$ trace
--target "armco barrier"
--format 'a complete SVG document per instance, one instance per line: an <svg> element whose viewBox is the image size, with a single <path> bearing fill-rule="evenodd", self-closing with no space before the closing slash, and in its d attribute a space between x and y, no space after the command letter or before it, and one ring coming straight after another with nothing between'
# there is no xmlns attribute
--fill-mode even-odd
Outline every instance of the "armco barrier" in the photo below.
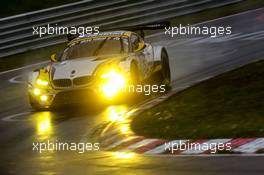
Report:
<svg viewBox="0 0 264 175"><path fill-rule="evenodd" d="M162 0L164 1L156 0L110 0L108 1L99 0L95 1L82 1L57 7L19 15L0 19L0 57L3 57L35 49L66 42L66 36L51 35L40 38L36 35L32 35L33 30L32 26L43 26L48 24L62 26L98 26L107 28L113 26L118 27L156 22L160 21L169 20L175 17L189 14L212 8L218 7L235 3L242 1L243 0L198 0Z"/></svg>

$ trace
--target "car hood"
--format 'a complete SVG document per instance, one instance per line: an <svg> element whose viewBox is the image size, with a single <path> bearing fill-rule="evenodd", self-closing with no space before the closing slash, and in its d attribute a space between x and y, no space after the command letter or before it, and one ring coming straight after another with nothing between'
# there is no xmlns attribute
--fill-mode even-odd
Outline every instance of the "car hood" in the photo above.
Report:
<svg viewBox="0 0 264 175"><path fill-rule="evenodd" d="M77 77L87 76L91 76L95 70L99 65L112 62L115 60L120 60L121 57L116 57L112 58L110 57L106 59L106 58L101 59L103 58L93 57L94 58L88 57L90 58L84 58L68 60L57 63L52 64L52 78L53 80L60 79L71 79Z"/></svg>

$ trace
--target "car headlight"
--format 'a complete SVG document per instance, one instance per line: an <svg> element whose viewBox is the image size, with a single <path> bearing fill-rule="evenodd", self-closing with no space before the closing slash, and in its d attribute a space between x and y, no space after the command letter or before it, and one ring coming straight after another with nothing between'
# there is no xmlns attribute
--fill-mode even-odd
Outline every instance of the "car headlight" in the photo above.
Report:
<svg viewBox="0 0 264 175"><path fill-rule="evenodd" d="M36 88L33 90L34 95L38 96L38 94L39 96L41 92L40 89Z"/></svg>
<svg viewBox="0 0 264 175"><path fill-rule="evenodd" d="M47 86L49 84L47 80L44 80L39 78L36 80L36 84L40 86Z"/></svg>
<svg viewBox="0 0 264 175"><path fill-rule="evenodd" d="M41 95L40 98L40 100L44 102L48 100L48 96L46 95Z"/></svg>
<svg viewBox="0 0 264 175"><path fill-rule="evenodd" d="M120 90L125 87L126 83L126 79L124 74L121 72L115 70L111 70L106 73L102 74L101 77L100 77L102 81L101 86L101 90L104 96L108 97L109 98L113 97L113 96L117 95Z"/></svg>

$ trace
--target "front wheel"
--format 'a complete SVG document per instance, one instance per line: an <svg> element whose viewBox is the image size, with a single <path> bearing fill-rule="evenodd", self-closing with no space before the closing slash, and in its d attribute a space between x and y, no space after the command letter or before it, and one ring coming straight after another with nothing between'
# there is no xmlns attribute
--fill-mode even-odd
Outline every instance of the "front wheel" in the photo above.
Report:
<svg viewBox="0 0 264 175"><path fill-rule="evenodd" d="M40 111L45 109L47 108L44 108L37 102L36 101L30 94L29 97L29 102L32 108L36 111Z"/></svg>

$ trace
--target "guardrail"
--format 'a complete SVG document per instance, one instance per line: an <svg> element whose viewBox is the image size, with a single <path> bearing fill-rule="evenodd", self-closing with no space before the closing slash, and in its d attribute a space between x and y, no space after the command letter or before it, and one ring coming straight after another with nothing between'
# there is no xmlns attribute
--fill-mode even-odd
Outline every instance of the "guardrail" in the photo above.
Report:
<svg viewBox="0 0 264 175"><path fill-rule="evenodd" d="M82 1L48 9L0 19L0 57L3 57L35 49L58 44L66 42L66 36L51 35L40 38L36 35L32 35L33 30L32 26L43 26L48 24L53 25L57 24L59 26L91 26L110 27L112 26L119 27L131 25L137 25L161 21L168 20L178 16L185 15L201 11L206 9L218 7L235 3L242 1L242 0L182 0L162 0L164 1L156 0L110 0L106 2L98 0L96 1Z"/></svg>

